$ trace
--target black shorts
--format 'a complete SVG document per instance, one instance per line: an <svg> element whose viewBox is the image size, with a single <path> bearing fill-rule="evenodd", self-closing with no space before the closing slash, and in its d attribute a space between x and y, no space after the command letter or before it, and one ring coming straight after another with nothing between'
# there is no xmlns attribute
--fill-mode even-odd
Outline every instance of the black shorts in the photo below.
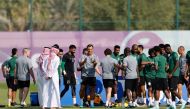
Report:
<svg viewBox="0 0 190 109"><path fill-rule="evenodd" d="M27 87L28 89L30 86L30 80L24 81L22 81L18 80L18 88L23 88Z"/></svg>
<svg viewBox="0 0 190 109"><path fill-rule="evenodd" d="M145 77L144 76L140 76L140 79L139 86L145 85Z"/></svg>
<svg viewBox="0 0 190 109"><path fill-rule="evenodd" d="M126 79L125 82L125 89L127 90L128 89L132 91L133 93L133 91L137 91L138 87L138 79Z"/></svg>
<svg viewBox="0 0 190 109"><path fill-rule="evenodd" d="M146 82L147 88L150 88L155 89L155 79L147 78L146 76Z"/></svg>
<svg viewBox="0 0 190 109"><path fill-rule="evenodd" d="M90 86L96 86L96 77L85 77L84 79L83 77L81 84L87 86L87 85Z"/></svg>
<svg viewBox="0 0 190 109"><path fill-rule="evenodd" d="M185 85L183 84L187 85L189 83L187 82L189 81L185 80L184 75L180 75L179 78L178 84L180 84Z"/></svg>
<svg viewBox="0 0 190 109"><path fill-rule="evenodd" d="M179 82L179 77L173 76L172 78L168 79L168 83L169 85L170 91L175 90L177 90L177 86Z"/></svg>
<svg viewBox="0 0 190 109"><path fill-rule="evenodd" d="M65 86L66 85L76 85L76 79L74 73L69 75L67 73L66 77L65 75L63 76L64 82L63 80Z"/></svg>
<svg viewBox="0 0 190 109"><path fill-rule="evenodd" d="M155 81L155 88L156 90L160 90L164 91L168 89L168 83L167 78L156 78Z"/></svg>
<svg viewBox="0 0 190 109"><path fill-rule="evenodd" d="M111 89L114 85L114 81L115 83L114 79L103 79L103 84L105 88L111 87Z"/></svg>
<svg viewBox="0 0 190 109"><path fill-rule="evenodd" d="M12 76L9 77L6 79L7 87L13 90L14 91L18 90L17 89L17 84L14 84L14 77L10 77Z"/></svg>

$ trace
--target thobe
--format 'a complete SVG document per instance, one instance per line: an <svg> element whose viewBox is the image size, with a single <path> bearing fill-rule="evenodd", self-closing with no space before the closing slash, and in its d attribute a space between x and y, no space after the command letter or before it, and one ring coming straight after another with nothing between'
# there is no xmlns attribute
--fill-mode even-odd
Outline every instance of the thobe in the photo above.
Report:
<svg viewBox="0 0 190 109"><path fill-rule="evenodd" d="M51 70L48 69L48 65L49 59L46 59L45 64L47 78L48 77L52 78L50 79L45 79L45 83L43 89L43 96L42 94L43 98L43 107L49 108L56 107L60 108L61 107L60 98L59 83L58 69L59 63L60 65L60 61L59 57L54 54L54 58L52 59L51 60L51 64L50 68Z"/></svg>
<svg viewBox="0 0 190 109"><path fill-rule="evenodd" d="M37 78L38 92L38 98L40 106L43 106L43 99L41 98L43 98L42 94L43 92L43 88L45 81L46 74L45 71L45 66L44 65L45 61L48 57L48 55L44 56L41 55L37 61L38 65L37 72Z"/></svg>

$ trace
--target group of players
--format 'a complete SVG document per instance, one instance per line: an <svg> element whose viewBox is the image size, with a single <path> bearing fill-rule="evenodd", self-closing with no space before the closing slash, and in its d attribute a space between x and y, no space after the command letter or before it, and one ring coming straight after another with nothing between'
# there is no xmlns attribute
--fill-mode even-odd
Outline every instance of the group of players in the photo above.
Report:
<svg viewBox="0 0 190 109"><path fill-rule="evenodd" d="M177 104L181 105L181 109L184 109L186 105L190 105L190 79L189 81L190 51L185 54L185 49L182 45L178 49L178 53L173 51L169 44L161 44L149 49L148 52L149 56L146 56L143 52L144 47L141 45L133 44L131 48L127 47L124 49L124 53L120 55L120 46L116 45L113 52L108 47L104 52L105 56L103 59L99 60L98 56L94 54L94 46L90 43L83 51L82 57L78 60L77 70L81 72L81 78L82 80L80 90L80 105L81 109L84 106L87 93L87 88L89 89L90 101L89 105L93 108L94 107L94 103L96 84L96 73L102 76L103 82L106 92L106 102L105 104L106 108L110 108L112 106L111 101L111 97L114 96L116 104L127 99L128 103L128 107L137 107L140 105L146 105L146 93L145 86L147 86L148 92L148 107L159 109L159 105L160 91L163 91L167 99L167 104L169 108L176 109L176 99L177 97L179 102ZM63 54L63 49L60 49L58 54L57 54L60 58L60 64L58 70L60 75L63 74L64 81L64 85L65 89L61 91L60 96L63 97L68 90L70 85L72 90L73 104L77 107L76 98L76 88L75 59L76 45L70 45L68 53ZM123 99L119 100L117 96L117 86L119 75L120 73L125 81L125 88ZM188 101L183 100L182 95L182 85L185 84L187 88L188 96ZM15 90L13 90L13 98L12 103L15 103ZM13 64L15 64L14 56L17 54L13 52ZM100 67L102 69L100 72Z"/></svg>
<svg viewBox="0 0 190 109"><path fill-rule="evenodd" d="M110 56L119 62L114 64L116 70L114 70L115 77L113 78L115 84L111 84L112 82L103 76L103 81L105 88L117 87L117 78L119 70L122 72L122 75L125 80L125 91L124 98L127 98L128 104L129 102L129 107L137 107L141 104L146 105L146 96L145 83L148 90L148 94L149 100L148 107L159 109L159 105L160 91L163 91L167 99L167 104L169 108L176 109L176 98L180 99L177 104L181 105L181 109L184 109L186 105L190 105L190 97L187 102L182 98L182 85L185 84L187 88L188 92L188 97L190 91L189 76L189 72L190 52L185 53L185 49L182 45L178 49L178 53L174 52L169 44L161 44L152 48L150 48L148 52L149 56L146 56L143 52L143 46L141 45L134 44L131 49L127 47L124 51L125 54L119 55L120 50L120 46L115 46L112 55L109 49L110 53L106 53L107 48L104 54ZM107 73L104 69L108 67L108 63L103 61L104 59L99 62L103 65L102 68L103 69L102 74ZM107 102L111 99L107 96L106 106L109 107L109 103ZM109 93L109 90L105 92ZM179 58L178 54L181 56ZM114 62L110 62L110 64ZM170 95L171 92L171 97Z"/></svg>
<svg viewBox="0 0 190 109"><path fill-rule="evenodd" d="M94 107L94 103L96 82L96 73L102 76L103 82L106 92L106 101L105 106L108 108L112 107L110 97L114 96L116 104L122 100L118 100L117 92L118 75L120 71L125 82L125 92L123 98L128 101L128 107L138 107L140 103L140 105L146 105L146 93L145 86L147 86L149 100L148 107L159 109L159 105L160 91L163 91L167 99L167 104L169 108L176 109L176 97L179 101L177 104L181 105L181 109L185 108L185 106L190 104L190 97L188 99L188 101L183 100L182 95L182 85L185 84L187 88L189 97L190 95L189 72L190 56L190 51L185 54L185 49L182 45L178 49L178 53L174 52L169 44L161 44L152 48L150 48L148 52L149 56L146 56L143 52L144 47L141 45L134 44L131 48L127 47L124 49L124 53L120 55L120 46L116 45L113 52L108 47L104 52L105 56L103 59L99 60L98 56L94 54L94 47L91 43L83 50L83 54L78 62L77 70L81 72L81 79L82 79L80 91L80 107L83 108L86 93L87 85L90 91L90 107ZM76 90L75 86L76 82L74 73L71 73L70 68L74 68L69 66L73 64L74 66L74 61L67 56L69 54L62 56L65 63L64 84L66 85L70 84L72 89L73 101L77 100L76 99ZM62 97L68 89L66 86L67 89L62 91L61 96ZM100 66L102 68L102 72L99 71ZM71 50L71 52L75 52L75 50ZM178 54L181 56L179 58ZM74 72L74 70L71 71Z"/></svg>

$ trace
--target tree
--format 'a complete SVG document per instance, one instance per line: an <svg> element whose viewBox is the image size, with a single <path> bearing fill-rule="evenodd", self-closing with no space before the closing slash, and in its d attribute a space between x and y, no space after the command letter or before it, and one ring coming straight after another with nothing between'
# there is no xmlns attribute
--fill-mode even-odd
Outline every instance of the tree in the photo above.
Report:
<svg viewBox="0 0 190 109"><path fill-rule="evenodd" d="M133 22L132 23L132 28L136 30L136 29L141 30L166 30L173 29L174 27L175 20L174 18L176 14L175 8L175 4L174 0L138 0L133 0L132 5L132 18L131 18Z"/></svg>

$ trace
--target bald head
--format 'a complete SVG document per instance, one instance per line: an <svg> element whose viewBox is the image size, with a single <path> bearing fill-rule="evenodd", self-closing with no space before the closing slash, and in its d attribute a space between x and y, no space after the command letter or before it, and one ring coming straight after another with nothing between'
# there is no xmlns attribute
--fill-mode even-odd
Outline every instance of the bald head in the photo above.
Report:
<svg viewBox="0 0 190 109"><path fill-rule="evenodd" d="M184 46L180 46L179 45L178 50L179 55L184 55L185 54L185 50Z"/></svg>
<svg viewBox="0 0 190 109"><path fill-rule="evenodd" d="M23 55L29 57L30 55L30 49L28 48L24 48L22 52L23 52Z"/></svg>
<svg viewBox="0 0 190 109"><path fill-rule="evenodd" d="M134 54L138 54L138 45L137 44L133 44L132 47L131 53L132 52Z"/></svg>

